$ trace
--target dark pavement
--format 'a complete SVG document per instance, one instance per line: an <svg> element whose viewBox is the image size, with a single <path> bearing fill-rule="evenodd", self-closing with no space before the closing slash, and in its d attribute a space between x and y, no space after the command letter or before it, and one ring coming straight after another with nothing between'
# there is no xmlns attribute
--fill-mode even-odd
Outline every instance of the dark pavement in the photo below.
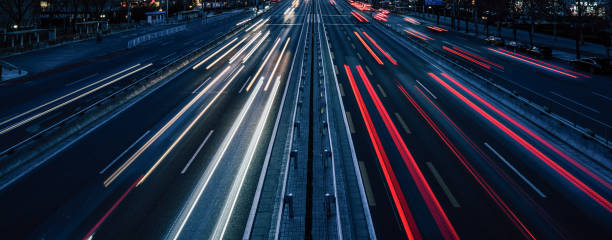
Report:
<svg viewBox="0 0 612 240"><path fill-rule="evenodd" d="M298 1L297 9L286 10L297 2L281 1L241 30L223 39L218 45L146 94L95 124L91 130L66 140L62 149L42 155L41 164L0 188L0 230L6 238L59 239L87 238L100 239L145 239L242 238L264 164L277 116L290 116L298 95L284 97L283 92L297 94L303 76L319 76L339 87L338 104L331 107L334 124L343 113L364 186L377 239L602 239L612 234L612 190L609 170L548 133L471 84L478 73L522 94L550 101L553 111L592 129L605 132L610 119L608 98L600 97L610 92L609 77L583 73L559 73L488 49L497 49L457 33L429 31L424 25L415 26L392 14L388 22L398 28L419 31L432 39L399 34L360 11L371 23L361 23L350 13L353 9L346 1ZM125 79L137 78L178 58L226 31L249 16L240 15L205 26L205 30L194 28L66 70L3 86L0 97L11 100L2 103L3 120L109 76L108 82L135 71ZM86 105L91 97L87 96L48 113L55 102L2 124L1 147L6 148ZM325 67L309 75L298 70L308 47L301 39L304 31L326 42L319 45ZM341 134L330 134L329 144L348 144ZM285 145L280 145L271 158L287 158ZM288 239L302 232L294 233L280 227L280 238ZM471 72L460 70L440 55L456 60ZM286 217L277 220L285 226L302 223ZM464 51L462 56L443 49L454 46ZM550 64L569 69L563 61L545 60ZM71 98L105 83L99 83L66 98ZM38 113L44 113L22 124L17 123ZM273 239L277 236L271 228L265 236ZM315 90L322 99L329 90ZM266 169L278 171L283 167L273 166ZM13 123L20 126L7 130ZM356 188L354 182L345 184Z"/></svg>

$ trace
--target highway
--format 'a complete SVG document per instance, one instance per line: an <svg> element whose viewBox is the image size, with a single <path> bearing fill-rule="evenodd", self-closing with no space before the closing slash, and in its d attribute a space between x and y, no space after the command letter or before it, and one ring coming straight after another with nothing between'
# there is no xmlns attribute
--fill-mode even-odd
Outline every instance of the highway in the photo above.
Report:
<svg viewBox="0 0 612 240"><path fill-rule="evenodd" d="M405 36L398 35L377 23L366 23L357 19L368 15L362 12L359 16L348 15L353 8L346 2L339 1L326 4L326 25L330 33L330 40L346 105L355 129L354 138L358 156L365 160L370 176L378 175L379 182L372 181L374 186L386 185L387 189L372 187L373 191L386 190L375 194L376 206L371 206L377 233L394 232L390 236L404 235L408 238L449 239L460 237L471 239L505 238L509 239L542 237L546 239L583 238L588 234L593 238L604 235L609 227L605 222L609 222L609 180L598 181L547 146L547 140L540 142L511 122L517 117L490 104L487 98L464 87L460 79L467 75L454 70L453 66L422 50ZM396 218L397 226L382 223L392 215ZM426 32L432 38L420 37L415 41L431 41L439 36ZM529 79L538 79L545 74L538 71ZM463 42L449 36L449 42L459 45ZM592 188L601 195L595 195L588 189L580 191L576 188ZM522 70L524 74L535 72Z"/></svg>
<svg viewBox="0 0 612 240"><path fill-rule="evenodd" d="M274 3L256 18L250 13L235 13L200 31L199 21L191 22L189 30L65 69L11 82L0 89L0 96L11 101L1 102L0 143L0 166L23 160L23 164L2 173L0 181L0 230L7 239L196 239L302 238L313 239L598 239L612 235L612 180L607 163L612 157L609 151L593 156L555 137L520 112L512 110L493 88L485 89L474 83L482 76L526 96L545 101L559 115L602 134L611 129L609 77L574 71L562 63L533 59L465 38L458 33L432 29L417 19L392 14L381 21L345 1L323 0L287 0ZM79 111L177 60L202 50L203 54L177 68L137 96L57 142L44 144L47 134L36 134L72 116L90 116ZM318 206L331 198L335 211L324 212ZM288 192L295 195L295 211L286 207Z"/></svg>

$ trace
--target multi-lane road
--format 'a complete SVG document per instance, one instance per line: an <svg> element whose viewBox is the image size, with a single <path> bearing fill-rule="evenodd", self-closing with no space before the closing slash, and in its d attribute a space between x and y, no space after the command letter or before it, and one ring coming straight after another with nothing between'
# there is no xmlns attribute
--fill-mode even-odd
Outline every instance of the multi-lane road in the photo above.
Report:
<svg viewBox="0 0 612 240"><path fill-rule="evenodd" d="M188 30L77 67L11 84L3 95L0 139L3 169L0 182L0 230L7 238L92 239L296 238L471 239L604 239L612 234L612 189L609 165L611 153L594 148L589 152L554 137L523 111L510 108L508 97L475 83L483 77L524 94L554 103L553 111L584 126L605 132L610 120L609 78L575 71L556 61L536 59L478 42L451 31L432 29L418 19L395 15L373 17L344 1L324 0L278 1L257 17L242 13L204 29L188 23ZM73 120L75 131L49 142L48 128L54 131L64 119L92 114L81 110L151 73L199 49L203 53L177 68L122 105L85 123ZM61 126L61 131L69 131L71 126Z"/></svg>

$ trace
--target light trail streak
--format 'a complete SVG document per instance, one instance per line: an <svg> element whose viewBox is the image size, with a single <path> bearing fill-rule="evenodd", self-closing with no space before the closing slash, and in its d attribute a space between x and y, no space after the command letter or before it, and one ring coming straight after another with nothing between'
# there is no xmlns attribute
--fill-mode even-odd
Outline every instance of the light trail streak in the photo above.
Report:
<svg viewBox="0 0 612 240"><path fill-rule="evenodd" d="M145 181L148 177L156 168L168 155L177 145L183 138L193 127L207 111L216 101L218 98L226 89L233 81L236 77L243 70L244 66L243 64L230 78L221 89L217 93L213 98L206 106L205 108L200 111L200 112L174 141L170 146L147 172L143 176L139 182L138 185Z"/></svg>
<svg viewBox="0 0 612 240"><path fill-rule="evenodd" d="M357 69L361 78L386 126L403 160L409 171L411 176L435 221L442 235L446 239L459 239L459 237L432 190L402 138L377 94L360 65L357 65Z"/></svg>
<svg viewBox="0 0 612 240"><path fill-rule="evenodd" d="M426 27L432 30L440 32L445 32L449 30L435 26L428 26Z"/></svg>
<svg viewBox="0 0 612 240"><path fill-rule="evenodd" d="M455 156L459 159L462 164L497 205L504 213L523 234L528 239L536 239L530 231L501 198L476 170L454 145L446 135L425 112L418 104L408 93L402 86L398 84L399 89L431 127ZM417 87L414 88L421 93L425 99L427 99L445 118L462 136L473 148L474 146L472 142L454 122L430 99ZM477 152L481 153L478 148L474 148Z"/></svg>
<svg viewBox="0 0 612 240"><path fill-rule="evenodd" d="M394 172L391 166L387 155L383 147L366 106L350 69L348 65L344 65L345 70L357 102L360 112L363 117L365 125L373 145L376 155L392 197L406 235L408 239L412 240L416 239L418 240L422 239L419 230L409 209L402 191L400 187Z"/></svg>
<svg viewBox="0 0 612 240"><path fill-rule="evenodd" d="M516 56L509 54L490 48L487 48L490 50L497 53L516 59L521 61L527 63L555 72L574 78L578 78L577 76L552 68L539 64L535 62L530 61Z"/></svg>
<svg viewBox="0 0 612 240"><path fill-rule="evenodd" d="M259 20L255 23L245 30L245 32L250 32L250 30L254 28L256 26L264 20L262 19Z"/></svg>
<svg viewBox="0 0 612 240"><path fill-rule="evenodd" d="M357 32L354 32L354 33L365 48L373 57L380 65L384 65L384 64L373 51L366 43Z"/></svg>
<svg viewBox="0 0 612 240"><path fill-rule="evenodd" d="M472 53L460 48L453 46L453 49L468 55L474 58L487 63L488 64L496 67L502 69L504 69L504 67L489 60Z"/></svg>
<svg viewBox="0 0 612 240"><path fill-rule="evenodd" d="M222 51L231 44L237 40L238 40L238 38L234 38L234 39L222 47L220 48L212 54L210 55L200 62L192 67L193 71L194 70L201 66L201 65L209 60L217 54Z"/></svg>
<svg viewBox="0 0 612 240"><path fill-rule="evenodd" d="M410 29L408 30L403 30L406 32L410 34L423 40L435 40L435 39L428 36L422 33L415 30Z"/></svg>
<svg viewBox="0 0 612 240"><path fill-rule="evenodd" d="M262 43L266 40L270 33L270 31L267 31L264 35L258 42L249 52L244 58L243 57L242 63L245 63L251 56L259 47Z"/></svg>
<svg viewBox="0 0 612 240"><path fill-rule="evenodd" d="M271 56L274 51L274 50L280 41L280 36L275 42L273 46L256 73L249 84L247 85L246 90L248 92L254 83L257 79L259 75L263 69L266 65L267 62ZM263 77L262 78L263 80Z"/></svg>
<svg viewBox="0 0 612 240"><path fill-rule="evenodd" d="M237 47L243 43L247 38L242 38L242 40L241 40L216 59L206 67L207 70L211 68L218 62L231 52Z"/></svg>
<svg viewBox="0 0 612 240"><path fill-rule="evenodd" d="M104 78L88 85L80 88L62 96L55 99L44 104L40 105L25 112L19 114L1 122L0 121L0 125L3 125L18 118L37 110L51 104L67 97L83 90L99 83L107 80L136 67L140 66L142 64L137 64L118 72ZM0 134L5 133L4 129Z"/></svg>
<svg viewBox="0 0 612 240"><path fill-rule="evenodd" d="M246 49L256 41L259 36L261 36L261 32L259 32L245 45L231 58L230 58L229 62L230 64L234 62Z"/></svg>
<svg viewBox="0 0 612 240"><path fill-rule="evenodd" d="M547 156L541 152L517 134L487 113L482 109L462 95L440 78L433 73L429 73L430 76L454 95L474 110L509 136L550 167L594 200L609 212L612 212L612 204L596 192L563 168Z"/></svg>
<svg viewBox="0 0 612 240"><path fill-rule="evenodd" d="M396 61L375 42L366 32L362 32L373 44L379 51L383 53L388 60L394 65L398 65Z"/></svg>
<svg viewBox="0 0 612 240"><path fill-rule="evenodd" d="M107 187L128 167L132 164L133 161L137 158L154 142L171 126L200 98L224 75L230 68L229 65L226 69L215 78L213 80L209 85L200 92L173 117L159 130L142 146L129 158L114 172L104 182L104 186Z"/></svg>
<svg viewBox="0 0 612 240"><path fill-rule="evenodd" d="M213 161L209 163L210 165L206 169L196 185L195 190L190 196L186 205L181 211L177 220L179 221L178 225L173 225L169 234L173 235L172 238L174 240L178 239L185 225L202 195L218 165L223 155L225 154L239 127L242 123L256 96L261 87L262 83L261 81L256 84L254 91L250 95L238 116L234 122L229 132L224 139L217 151L213 157Z"/></svg>
<svg viewBox="0 0 612 240"><path fill-rule="evenodd" d="M249 21L250 20L252 19L249 18L247 19L246 19L242 21L237 23L236 26L242 25L243 24Z"/></svg>
<svg viewBox="0 0 612 240"><path fill-rule="evenodd" d="M504 49L498 48L499 50L524 59L528 59L542 64L547 65L554 68L568 72L574 74L582 76L587 78L591 78L591 76L590 76L576 72L551 64L535 59L519 54L509 51Z"/></svg>
<svg viewBox="0 0 612 240"><path fill-rule="evenodd" d="M358 16L357 16L355 12L351 12L351 13L359 22L363 22L363 20Z"/></svg>
<svg viewBox="0 0 612 240"><path fill-rule="evenodd" d="M263 26L269 21L269 18L266 19L262 21L264 22L262 22L257 26L254 28L250 30L252 31L256 31ZM248 30L247 32L249 32Z"/></svg>
<svg viewBox="0 0 612 240"><path fill-rule="evenodd" d="M153 65L154 64L150 63L130 72L115 79L107 82L96 87L88 91L59 104L46 110L36 114L19 122L12 125L0 131L0 134L3 134L23 125L40 117L58 109L75 101L91 94L101 89L122 79ZM63 98L65 97L60 97Z"/></svg>
<svg viewBox="0 0 612 240"><path fill-rule="evenodd" d="M415 25L419 25L422 24L418 21L410 17L404 17L404 20L409 22Z"/></svg>
<svg viewBox="0 0 612 240"><path fill-rule="evenodd" d="M492 68L490 66L486 64L476 60L468 56L451 49L445 46L442 47L442 48L447 51L452 53L465 59L478 65L483 67L487 69L488 69Z"/></svg>
<svg viewBox="0 0 612 240"><path fill-rule="evenodd" d="M222 212L216 225L215 229L211 238L214 239L224 239L224 235L228 224L234 210L236 202L243 187L247 172L249 169L251 164L257 147L261 138L265 126L278 91L280 84L280 77L278 77L273 87L271 96L268 99L265 105L265 108L258 123L254 133L249 143L248 148L241 165L238 173L231 188L230 196L234 196L231 201L226 201Z"/></svg>
<svg viewBox="0 0 612 240"><path fill-rule="evenodd" d="M517 121L506 114L468 89L453 78L443 72L442 75L471 96L502 117L535 139L539 142L547 147L560 156L585 173L596 180L603 185L609 189L612 189L612 185L600 177L584 166L544 139L538 135L522 124Z"/></svg>
<svg viewBox="0 0 612 240"><path fill-rule="evenodd" d="M122 195L112 206L94 226L86 235L82 238L83 240L92 239L94 234L101 225L110 215L116 208L135 187L137 182L139 181L140 177L122 194Z"/></svg>
<svg viewBox="0 0 612 240"><path fill-rule="evenodd" d="M277 68L283 57L284 51L285 53L286 48L289 43L291 38L288 38L285 43L277 60L271 74L264 88L264 91L267 91L269 86L269 85L274 77L275 72Z"/></svg>

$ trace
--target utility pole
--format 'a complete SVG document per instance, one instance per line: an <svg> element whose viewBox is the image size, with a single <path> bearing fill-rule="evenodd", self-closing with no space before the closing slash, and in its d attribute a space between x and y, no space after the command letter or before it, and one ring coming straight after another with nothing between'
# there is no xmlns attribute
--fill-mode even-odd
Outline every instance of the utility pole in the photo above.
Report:
<svg viewBox="0 0 612 240"><path fill-rule="evenodd" d="M128 26L129 26L131 18L131 0L128 0L127 3L128 10L127 15L127 20Z"/></svg>

